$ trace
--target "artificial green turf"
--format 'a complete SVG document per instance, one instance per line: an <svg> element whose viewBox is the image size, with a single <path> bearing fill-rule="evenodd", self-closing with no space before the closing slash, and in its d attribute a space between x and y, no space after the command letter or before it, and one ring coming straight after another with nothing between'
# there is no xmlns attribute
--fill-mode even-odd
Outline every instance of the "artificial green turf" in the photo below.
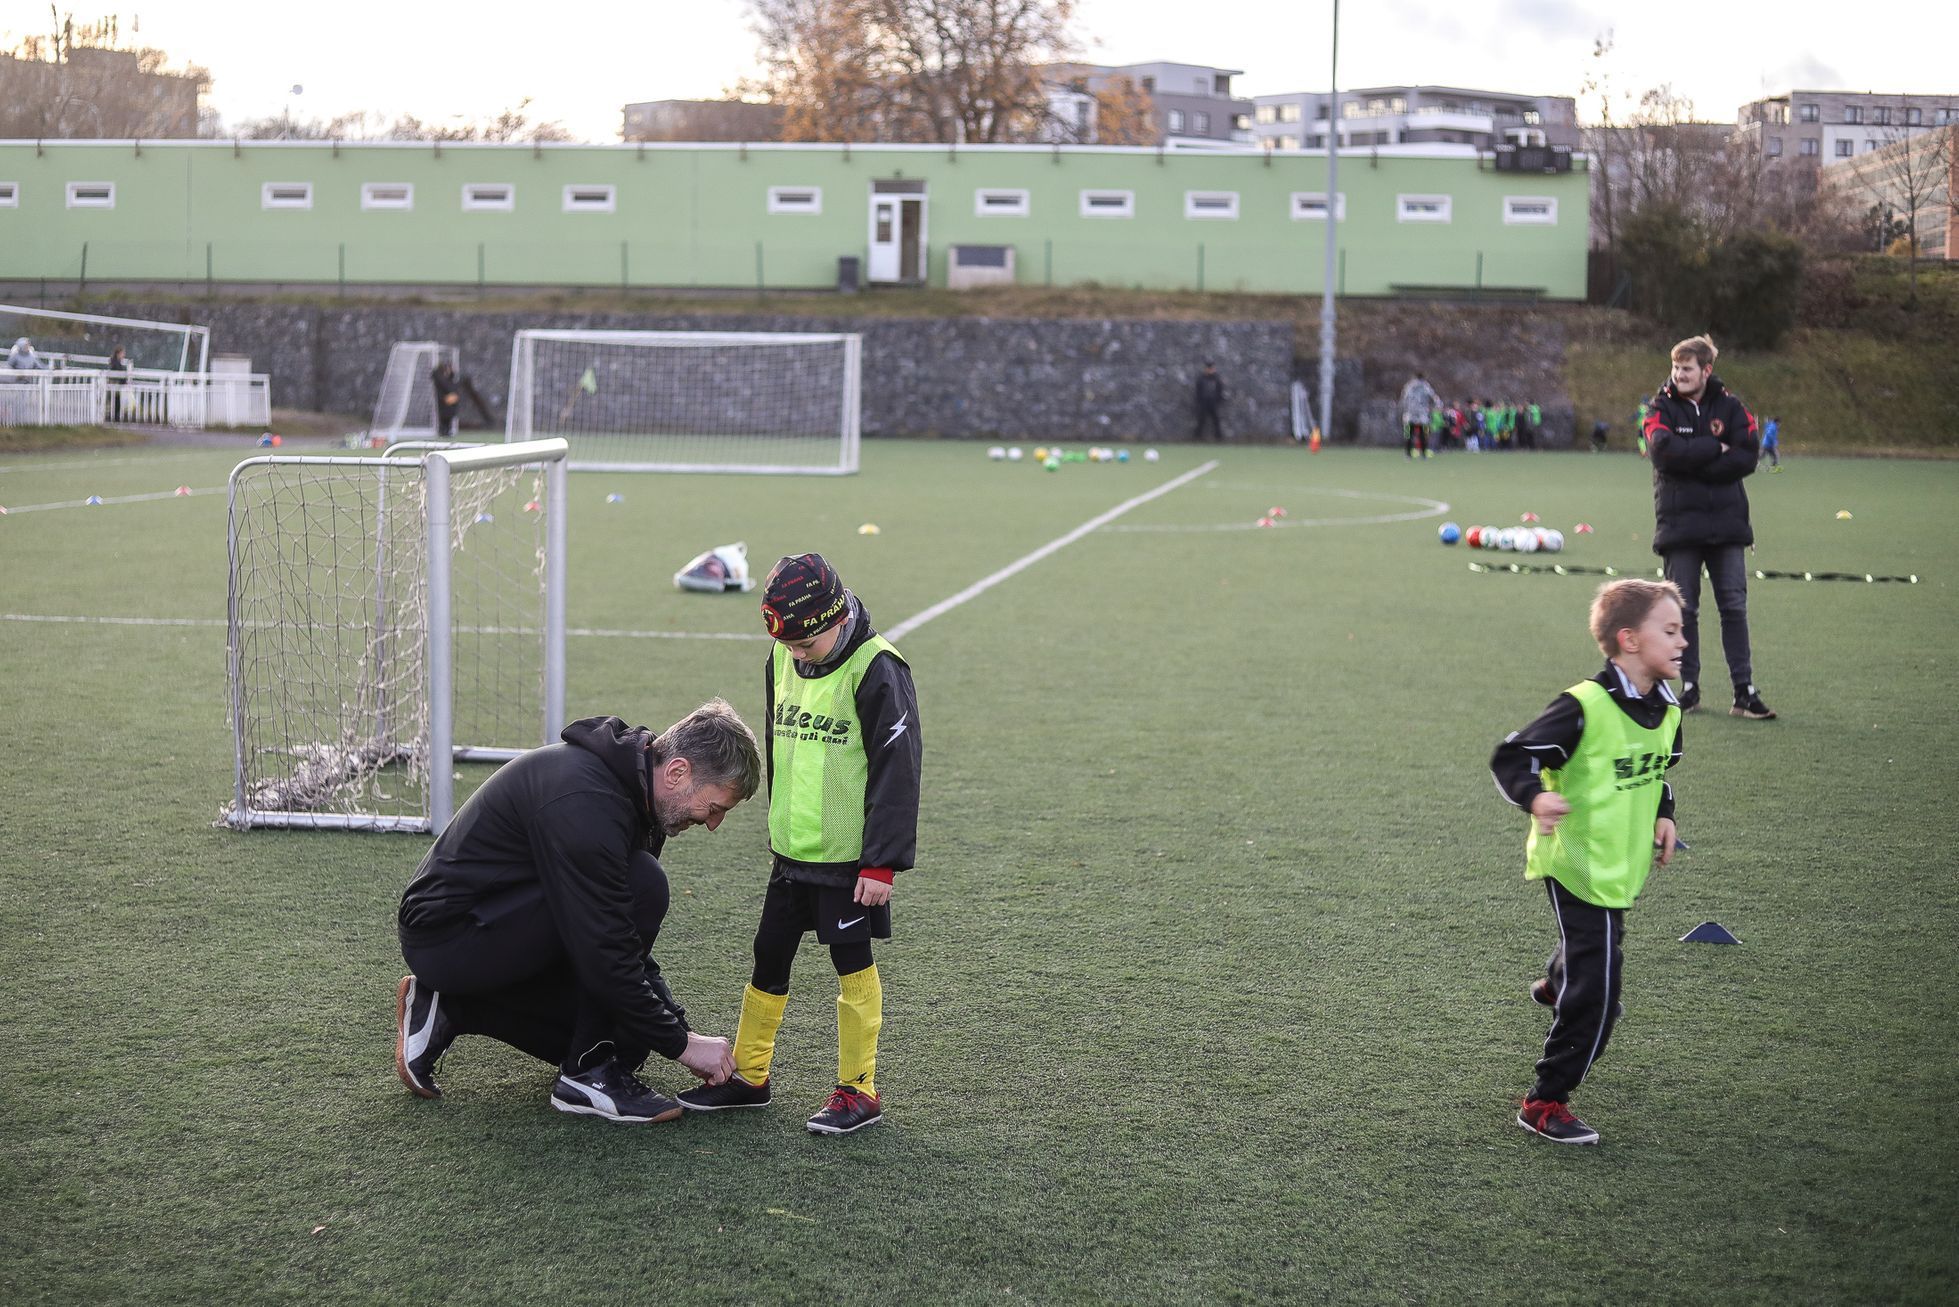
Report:
<svg viewBox="0 0 1959 1307"><path fill-rule="evenodd" d="M213 830L231 782L221 627L0 622L8 715L1 881L0 1299L28 1301L1292 1302L1943 1302L1959 1270L1959 1132L1949 1108L1959 1059L1954 725L1953 464L1794 459L1751 482L1763 569L1918 573L1917 586L1761 580L1750 591L1758 682L1781 721L1691 717L1677 787L1687 852L1629 913L1627 1018L1575 1105L1606 1137L1600 1149L1556 1149L1510 1124L1547 1020L1523 992L1555 933L1540 890L1521 881L1523 820L1494 795L1485 767L1491 745L1598 662L1583 628L1594 577L1471 573L1468 552L1435 543L1438 522L1511 524L1527 510L1568 532L1567 563L1651 568L1648 469L1629 455L1454 456L1411 465L1395 454L1227 448L1210 474L1119 519L907 636L928 746L919 869L899 879L880 1073L888 1123L844 1140L801 1130L832 1076L834 983L821 950L805 950L778 1053L776 1108L633 1130L553 1114L543 1066L471 1038L444 1061L445 1101L411 1099L392 1075L393 908L421 838ZM1117 466L990 465L975 446L869 442L862 475L842 479L574 476L570 621L579 628L755 633L754 600L677 594L668 575L703 547L745 538L760 569L782 551L822 549L887 628L1212 454L1183 448ZM224 611L224 497L214 494L0 518L0 613L220 621ZM701 1027L733 1027L765 870L761 803L668 848L675 903L656 953ZM570 710L662 724L713 693L760 717L762 642L573 637ZM0 503L19 505L220 486L235 454L158 452L0 461ZM1739 949L1674 942L1710 917L1741 936ZM1415 500L1447 502L1447 514L1387 524L1312 524L1421 511ZM1280 505L1286 526L1238 530Z"/></svg>

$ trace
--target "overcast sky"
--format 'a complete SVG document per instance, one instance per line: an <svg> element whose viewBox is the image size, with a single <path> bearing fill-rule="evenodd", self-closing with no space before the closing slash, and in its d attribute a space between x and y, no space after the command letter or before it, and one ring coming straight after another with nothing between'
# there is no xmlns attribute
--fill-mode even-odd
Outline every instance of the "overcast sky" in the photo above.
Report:
<svg viewBox="0 0 1959 1307"><path fill-rule="evenodd" d="M559 121L584 140L617 140L623 103L642 100L715 97L756 70L745 0L454 0L438 5L409 0L345 0L293 5L227 0L151 0L120 9L126 38L166 50L175 64L200 63L215 77L210 102L230 121L282 113L322 119L362 107L388 118L405 111L430 122L486 118L530 95L534 117ZM1631 5L1605 0L1348 0L1341 10L1340 85L1426 83L1541 94L1579 94L1599 34L1613 30L1617 48L1605 65L1614 87L1636 92L1665 81L1690 99L1702 119L1732 121L1740 103L1795 87L1939 94L1959 91L1952 39L1931 39L1946 3L1927 4L1917 19L1866 20L1839 3L1810 0ZM1078 0L1078 26L1091 59L1108 64L1168 60L1243 69L1234 89L1244 96L1324 87L1328 74L1330 0ZM0 0L0 44L47 27L45 0ZM113 0L74 8L81 19L109 10ZM1919 27L1921 39L1907 39L1899 25Z"/></svg>

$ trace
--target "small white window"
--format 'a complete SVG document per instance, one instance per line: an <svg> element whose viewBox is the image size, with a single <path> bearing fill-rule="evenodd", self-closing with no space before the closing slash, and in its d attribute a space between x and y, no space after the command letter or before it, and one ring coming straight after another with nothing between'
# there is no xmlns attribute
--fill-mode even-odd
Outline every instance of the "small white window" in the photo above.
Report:
<svg viewBox="0 0 1959 1307"><path fill-rule="evenodd" d="M1186 191L1183 199L1186 219L1207 219L1236 220L1239 215L1239 194L1235 192L1211 191Z"/></svg>
<svg viewBox="0 0 1959 1307"><path fill-rule="evenodd" d="M0 182L0 207L18 207L19 201L19 183L11 182Z"/></svg>
<svg viewBox="0 0 1959 1307"><path fill-rule="evenodd" d="M1134 214L1134 192L1127 190L1085 190L1079 192L1080 216L1099 218L1132 218Z"/></svg>
<svg viewBox="0 0 1959 1307"><path fill-rule="evenodd" d="M1293 192L1290 198L1290 213L1293 220L1324 221L1328 215L1325 192ZM1344 221L1346 217L1344 193L1337 193L1334 205L1336 221Z"/></svg>
<svg viewBox="0 0 1959 1307"><path fill-rule="evenodd" d="M767 211L772 214L820 214L822 210L822 191L820 187L797 186L769 187Z"/></svg>
<svg viewBox="0 0 1959 1307"><path fill-rule="evenodd" d="M115 184L111 182L68 182L66 189L66 203L68 208L102 208L107 209L115 207Z"/></svg>
<svg viewBox="0 0 1959 1307"><path fill-rule="evenodd" d="M610 213L616 211L616 187L608 184L570 184L563 187L562 212L575 212Z"/></svg>
<svg viewBox="0 0 1959 1307"><path fill-rule="evenodd" d="M467 211L496 211L506 212L514 210L514 186L507 183L465 183L462 188L462 210Z"/></svg>
<svg viewBox="0 0 1959 1307"><path fill-rule="evenodd" d="M413 194L414 188L412 183L369 183L362 184L361 197L362 210L411 210L413 206Z"/></svg>
<svg viewBox="0 0 1959 1307"><path fill-rule="evenodd" d="M1173 133L1182 133L1185 129L1185 113L1180 109L1172 108L1167 111L1167 129Z"/></svg>
<svg viewBox="0 0 1959 1307"><path fill-rule="evenodd" d="M313 202L313 191L311 182L267 182L262 185L261 209L311 209Z"/></svg>
<svg viewBox="0 0 1959 1307"><path fill-rule="evenodd" d="M975 191L975 216L1030 216L1030 192L1024 189L994 189L982 188Z"/></svg>
<svg viewBox="0 0 1959 1307"><path fill-rule="evenodd" d="M1448 195L1425 194L1405 194L1397 196L1397 217L1400 222L1450 223L1452 200Z"/></svg>
<svg viewBox="0 0 1959 1307"><path fill-rule="evenodd" d="M1558 201L1553 197L1505 196L1504 201L1504 220L1505 224L1546 225L1557 225Z"/></svg>

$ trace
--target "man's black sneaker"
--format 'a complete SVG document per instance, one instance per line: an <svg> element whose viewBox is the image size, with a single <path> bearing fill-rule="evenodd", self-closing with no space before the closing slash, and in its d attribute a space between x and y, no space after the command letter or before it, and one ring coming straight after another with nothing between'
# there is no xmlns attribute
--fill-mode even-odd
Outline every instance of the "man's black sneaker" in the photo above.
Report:
<svg viewBox="0 0 1959 1307"><path fill-rule="evenodd" d="M1689 713L1699 710L1701 703L1701 693L1698 684L1691 682L1683 682L1682 689L1678 697L1679 705L1683 713Z"/></svg>
<svg viewBox="0 0 1959 1307"><path fill-rule="evenodd" d="M806 1122L809 1132L832 1135L846 1134L879 1122L882 1116L880 1098L848 1086L838 1085L823 1108Z"/></svg>
<svg viewBox="0 0 1959 1307"><path fill-rule="evenodd" d="M1548 978L1539 978L1530 987L1530 997L1536 1003L1543 1006L1555 1008L1556 1004L1556 991L1551 982Z"/></svg>
<svg viewBox="0 0 1959 1307"><path fill-rule="evenodd" d="M1774 720L1777 714L1763 702L1754 686L1752 684L1736 686L1731 715L1757 720Z"/></svg>
<svg viewBox="0 0 1959 1307"><path fill-rule="evenodd" d="M772 1097L769 1079L757 1084L752 1084L735 1074L719 1086L703 1084L684 1091L676 1097L685 1109L697 1111L711 1111L736 1108L759 1107L770 1105Z"/></svg>
<svg viewBox="0 0 1959 1307"><path fill-rule="evenodd" d="M1526 1098L1516 1119L1521 1128L1557 1143L1579 1145L1594 1145L1600 1141L1598 1132L1573 1115L1564 1102Z"/></svg>
<svg viewBox="0 0 1959 1307"><path fill-rule="evenodd" d="M649 1088L615 1059L607 1059L596 1066L571 1074L560 1073L551 1095L552 1106L560 1111L625 1123L663 1122L677 1119L684 1111L679 1102Z"/></svg>
<svg viewBox="0 0 1959 1307"><path fill-rule="evenodd" d="M397 989L397 1023L396 1068L401 1081L418 1097L431 1100L441 1097L443 1092L434 1078L435 1066L456 1036L441 1006L440 995L411 974L402 978Z"/></svg>

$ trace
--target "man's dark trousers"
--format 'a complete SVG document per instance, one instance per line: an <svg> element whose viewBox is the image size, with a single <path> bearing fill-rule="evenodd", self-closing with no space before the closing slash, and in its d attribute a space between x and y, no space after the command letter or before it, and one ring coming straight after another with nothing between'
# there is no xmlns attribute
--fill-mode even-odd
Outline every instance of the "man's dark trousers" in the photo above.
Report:
<svg viewBox="0 0 1959 1307"><path fill-rule="evenodd" d="M1530 1098L1567 1101L1606 1046L1619 1014L1625 911L1601 907L1582 900L1552 877L1545 880L1559 928L1560 943L1545 969L1555 997L1555 1014Z"/></svg>
<svg viewBox="0 0 1959 1307"><path fill-rule="evenodd" d="M1682 656L1681 681L1697 685L1701 684L1701 648L1698 633L1698 611L1703 567L1711 583L1719 615L1724 655L1729 666L1731 683L1738 687L1752 684L1751 652L1747 619L1747 568L1743 545L1679 546L1663 556L1665 578L1680 590L1683 600L1683 631L1687 644Z"/></svg>
<svg viewBox="0 0 1959 1307"><path fill-rule="evenodd" d="M404 959L418 979L441 995L443 1009L456 1033L487 1035L547 1062L571 1069L582 1053L613 1037L610 1012L580 989L541 885L534 881L481 901L458 925L429 933L401 931ZM652 946L669 905L669 885L659 861L644 850L632 854L627 871L634 925L644 946Z"/></svg>

